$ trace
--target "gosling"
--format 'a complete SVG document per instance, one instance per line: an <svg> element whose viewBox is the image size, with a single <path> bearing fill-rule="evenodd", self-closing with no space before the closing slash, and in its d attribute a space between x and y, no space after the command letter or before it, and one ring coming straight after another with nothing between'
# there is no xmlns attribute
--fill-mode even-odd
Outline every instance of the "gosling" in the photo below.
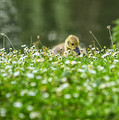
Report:
<svg viewBox="0 0 119 120"><path fill-rule="evenodd" d="M79 41L78 37L77 37L73 35L70 35L66 38L65 43L60 44L55 46L52 50L53 54L56 55L59 53L60 55L64 55L68 50L75 54L76 55L80 55L81 54L80 49L81 49L79 45Z"/></svg>

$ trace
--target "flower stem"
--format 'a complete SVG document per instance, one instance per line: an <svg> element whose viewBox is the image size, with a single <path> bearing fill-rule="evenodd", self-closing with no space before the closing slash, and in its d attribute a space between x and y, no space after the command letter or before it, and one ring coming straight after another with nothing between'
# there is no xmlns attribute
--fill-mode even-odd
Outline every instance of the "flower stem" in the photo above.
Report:
<svg viewBox="0 0 119 120"><path fill-rule="evenodd" d="M101 49L102 51L102 46L100 44L98 40L92 32L93 31L89 31L89 32L93 37L96 41Z"/></svg>

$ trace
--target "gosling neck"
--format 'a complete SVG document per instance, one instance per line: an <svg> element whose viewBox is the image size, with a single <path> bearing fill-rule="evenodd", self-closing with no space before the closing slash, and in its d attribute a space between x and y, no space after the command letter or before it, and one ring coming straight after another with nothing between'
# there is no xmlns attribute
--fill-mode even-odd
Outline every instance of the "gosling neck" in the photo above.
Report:
<svg viewBox="0 0 119 120"><path fill-rule="evenodd" d="M65 49L66 51L71 49L68 47L68 40L66 40L65 43Z"/></svg>

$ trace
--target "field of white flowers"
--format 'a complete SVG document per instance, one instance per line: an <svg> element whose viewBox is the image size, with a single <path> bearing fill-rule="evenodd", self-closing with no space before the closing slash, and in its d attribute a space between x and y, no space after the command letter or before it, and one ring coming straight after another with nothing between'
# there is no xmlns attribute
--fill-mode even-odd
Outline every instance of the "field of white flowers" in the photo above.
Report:
<svg viewBox="0 0 119 120"><path fill-rule="evenodd" d="M33 45L30 49L25 45L21 45L23 51L19 50L20 51L10 49L7 53L4 48L0 50L0 120L28 120L32 119L37 120L95 120L119 120L119 53L118 49L108 49L104 48L102 51L96 50L97 49L92 47L88 49L88 55L72 56L73 55L63 56L57 55L56 57L52 54L50 49L45 48L41 49L37 49Z"/></svg>

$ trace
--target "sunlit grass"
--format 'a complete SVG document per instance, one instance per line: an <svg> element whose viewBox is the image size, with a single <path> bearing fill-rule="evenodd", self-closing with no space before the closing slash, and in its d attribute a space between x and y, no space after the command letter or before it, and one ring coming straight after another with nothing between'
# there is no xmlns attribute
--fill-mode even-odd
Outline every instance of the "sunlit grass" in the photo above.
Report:
<svg viewBox="0 0 119 120"><path fill-rule="evenodd" d="M14 50L7 53L4 48L0 50L0 120L27 120L31 119L42 120L86 120L110 120L108 119L118 120L119 116L119 69L119 51L115 47L115 52L111 49L107 49L105 48L100 51L95 48L89 48L87 56L83 55L79 56L59 56L61 55L54 56L50 49L42 49L38 50L33 45L30 49L25 45L21 45L25 52Z"/></svg>

